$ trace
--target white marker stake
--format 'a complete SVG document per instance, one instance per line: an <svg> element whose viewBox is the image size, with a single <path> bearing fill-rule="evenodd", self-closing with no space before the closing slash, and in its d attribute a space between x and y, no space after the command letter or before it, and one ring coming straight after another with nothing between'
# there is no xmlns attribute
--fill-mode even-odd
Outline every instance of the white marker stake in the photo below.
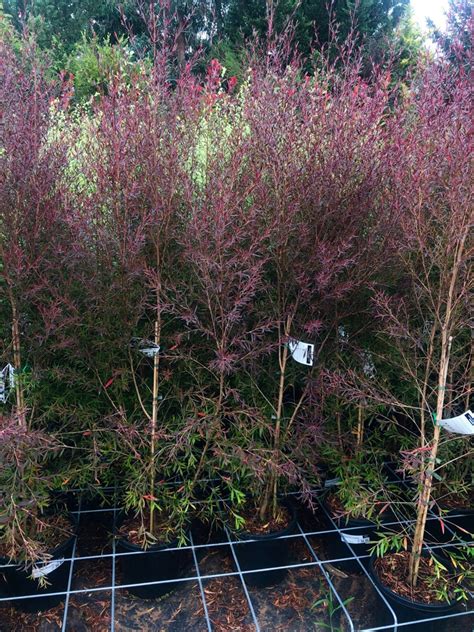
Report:
<svg viewBox="0 0 474 632"><path fill-rule="evenodd" d="M313 366L314 352L314 346L313 344L295 340L291 340L287 343L292 357L296 361L307 366Z"/></svg>
<svg viewBox="0 0 474 632"><path fill-rule="evenodd" d="M438 422L440 426L449 432L460 434L469 435L474 435L474 415L472 411L468 409L468 411L459 416L443 420L441 420Z"/></svg>

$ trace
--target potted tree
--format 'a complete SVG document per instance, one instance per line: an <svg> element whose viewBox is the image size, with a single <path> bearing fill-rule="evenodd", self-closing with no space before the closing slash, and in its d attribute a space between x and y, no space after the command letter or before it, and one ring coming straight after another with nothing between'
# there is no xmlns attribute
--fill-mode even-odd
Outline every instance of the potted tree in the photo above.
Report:
<svg viewBox="0 0 474 632"><path fill-rule="evenodd" d="M41 65L35 42L23 39L14 46L6 36L0 42L0 61L2 118L0 145L0 287L2 323L8 323L2 337L1 357L7 363L9 380L3 380L0 440L2 491L0 505L0 552L8 596L15 597L65 591L69 577L70 559L74 541L74 526L69 518L47 510L50 500L49 493L58 477L50 474L46 465L65 446L41 424L42 414L49 403L38 401L31 407L33 389L41 380L41 352L46 349L50 333L61 310L60 304L55 304L53 271L61 267L68 237L61 180L66 162L66 149L61 140L50 136L53 116L61 104L53 99L61 94L58 84L46 80L46 67ZM18 600L17 607L32 610L49 608L62 599L62 595Z"/></svg>
<svg viewBox="0 0 474 632"><path fill-rule="evenodd" d="M19 426L17 415L0 416L0 451L1 459L0 478L3 490L0 501L0 567L4 582L6 595L12 598L14 606L20 610L35 612L52 608L64 599L65 594L49 596L49 593L65 593L68 585L75 538L75 527L68 514L47 511L51 501L51 493L58 482L58 477L47 473L51 461L64 447L57 439L41 431Z"/></svg>
<svg viewBox="0 0 474 632"><path fill-rule="evenodd" d="M182 245L185 270L174 301L175 309L187 329L182 341L183 364L191 378L192 387L187 398L187 405L200 452L192 482L198 487L200 479L217 480L219 484L208 486L204 491L207 510L214 519L220 514L224 524L240 539L251 538L263 529L261 541L274 540L275 534L269 534L269 521L279 529L294 528L295 520L293 509L276 509L274 518L268 505L253 525L252 513L262 490L268 483L269 440L273 432L268 403L262 404L254 379L256 366L275 345L267 336L274 324L263 306L269 230L255 196L260 177L258 169L249 162L250 136L240 99L229 96L221 89L222 69L216 61L209 68L205 99L207 104L196 132L196 152L193 164L193 187L187 193L182 213ZM238 544L238 556L245 546Z"/></svg>
<svg viewBox="0 0 474 632"><path fill-rule="evenodd" d="M352 557L351 549L361 558L364 565L368 562L368 557L379 532L384 528L389 530L394 527L384 527L384 524L411 518L405 489L397 483L390 482L383 470L383 458L380 436L375 435L365 442L364 448L351 455L329 445L322 448L323 457L330 465L331 483L320 500L326 513L334 521L341 531L340 535L334 531L325 538L325 544L332 559ZM342 561L333 565L347 572L357 573L362 571L357 560Z"/></svg>
<svg viewBox="0 0 474 632"><path fill-rule="evenodd" d="M399 385L378 380L377 385L362 383L348 392L396 407L414 420L418 444L404 452L404 458L417 473L413 502L417 516L412 529L406 524L404 533L395 537L382 539L376 550L379 556L371 561L373 579L403 620L432 617L452 609L462 592L450 573L451 580L443 590L436 589L440 560L427 553L425 537L428 514L432 504L433 481L441 474L440 447L444 442L441 422L446 416L449 403L466 396L466 364L471 361L463 340L469 330L467 296L473 283L467 262L473 253L468 234L472 228L472 209L470 205L468 159L464 149L469 120L467 104L471 97L468 79L461 69L452 82L449 67L442 62L426 67L417 79L419 87L399 107L392 121L393 155L393 170L391 178L392 206L398 218L399 246L396 265L400 271L398 291L391 296L385 291L375 294L376 316L383 324L383 336L392 345L392 354L385 360L396 364L404 382L413 385L411 398L399 399ZM435 590L427 590L432 583Z"/></svg>
<svg viewBox="0 0 474 632"><path fill-rule="evenodd" d="M354 303L350 300L356 288L363 288L376 270L377 258L372 256L380 245L374 238L373 218L383 222L384 214L378 212L381 201L377 179L378 159L383 151L383 134L378 124L389 96L383 75L377 78L377 99L368 93L359 101L352 98L360 89L357 60L353 65L346 59L340 59L345 69L341 80L327 58L312 81L300 81L298 60L288 65L282 49L275 45L264 63L252 59L252 78L244 103L245 120L250 128L250 164L260 175L253 198L262 211L264 225L269 228L263 307L273 326L268 340L275 355L269 355L253 369L255 399L273 423L265 474L261 478L257 511L262 524L274 523L281 513L278 500L290 481L306 500L311 499L310 480L314 478L315 446L319 434L321 401L319 364L332 356L339 326L353 311ZM255 569L256 557L248 546L248 558L243 564ZM269 551L267 566L279 565L274 551ZM356 116L360 126L355 130L351 122ZM299 357L306 369L293 361ZM359 143L361 135L365 138L363 149ZM329 101L332 117L326 116ZM344 132L344 141L338 136L342 128Z"/></svg>
<svg viewBox="0 0 474 632"><path fill-rule="evenodd" d="M199 111L200 97L189 68L183 72L173 89L167 71L169 50L163 47L162 53L157 49L153 66L138 66L136 76L112 77L104 95L95 104L94 151L96 159L94 163L82 161L84 177L90 186L74 220L77 230L79 255L71 267L71 274L79 281L87 270L91 270L91 281L82 292L85 316L79 337L71 351L79 367L86 367L100 393L105 411L99 425L89 430L111 469L117 473L119 494L125 508L116 526L123 581L135 595L147 598L160 596L174 586L169 580L181 571L190 551L164 551L186 543L186 534L190 521L190 497L185 488L172 484L185 473L186 453L177 452L178 435L183 429L183 418L174 387L170 379L173 338L179 334L172 318L169 297L180 273L179 246L176 236L179 204L189 176L186 169L193 141L189 135Z"/></svg>

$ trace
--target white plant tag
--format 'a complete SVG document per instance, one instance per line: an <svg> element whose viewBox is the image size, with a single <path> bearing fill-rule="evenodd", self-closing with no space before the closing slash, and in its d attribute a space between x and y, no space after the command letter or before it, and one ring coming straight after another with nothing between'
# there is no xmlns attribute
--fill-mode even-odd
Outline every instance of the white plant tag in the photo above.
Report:
<svg viewBox="0 0 474 632"><path fill-rule="evenodd" d="M295 340L290 340L288 343L289 350L294 360L302 364L309 366L313 366L314 350L314 344L304 342Z"/></svg>
<svg viewBox="0 0 474 632"><path fill-rule="evenodd" d="M142 339L135 337L130 340L130 346L147 357L153 357L158 354L160 350L160 346L153 341L148 339Z"/></svg>
<svg viewBox="0 0 474 632"><path fill-rule="evenodd" d="M467 435L474 435L474 414L470 409L468 411L458 416L449 419L441 420L438 422L441 427L450 432L455 433Z"/></svg>
<svg viewBox="0 0 474 632"><path fill-rule="evenodd" d="M7 390L6 381L4 377L3 372L0 372L0 403L4 403L6 402L7 394Z"/></svg>
<svg viewBox="0 0 474 632"><path fill-rule="evenodd" d="M341 540L346 543L351 544L365 544L370 542L370 537L362 535L351 534L347 533L341 533Z"/></svg>
<svg viewBox="0 0 474 632"><path fill-rule="evenodd" d="M63 564L65 560L63 557L62 559L54 560L41 566L34 566L32 572L32 576L35 580L48 575L51 573Z"/></svg>
<svg viewBox="0 0 474 632"><path fill-rule="evenodd" d="M334 478L332 479L326 479L324 483L324 488L328 488L339 485L341 482L342 481L338 478Z"/></svg>
<svg viewBox="0 0 474 632"><path fill-rule="evenodd" d="M140 348L139 351L144 355L148 357L153 357L153 356L158 354L160 350L160 348L157 344L157 346L144 348Z"/></svg>
<svg viewBox="0 0 474 632"><path fill-rule="evenodd" d="M11 364L7 364L0 372L0 403L6 403L6 402L11 391L15 385L15 381L14 368Z"/></svg>

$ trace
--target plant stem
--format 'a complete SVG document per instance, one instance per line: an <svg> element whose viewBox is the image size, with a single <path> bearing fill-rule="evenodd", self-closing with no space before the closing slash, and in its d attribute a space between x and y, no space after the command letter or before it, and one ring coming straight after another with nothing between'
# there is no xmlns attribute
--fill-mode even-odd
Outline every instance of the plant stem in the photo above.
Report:
<svg viewBox="0 0 474 632"><path fill-rule="evenodd" d="M426 437L426 433L425 429L426 425L426 418L425 420L427 404L427 392L430 372L433 366L431 366L434 348L434 343L436 332L436 320L431 329L430 338L426 362L424 379L421 396L420 434L420 446L422 449L425 445Z"/></svg>
<svg viewBox="0 0 474 632"><path fill-rule="evenodd" d="M430 455L426 463L423 468L422 475L423 485L418 504L418 508L417 519L412 550L410 557L409 574L409 581L412 586L416 588L417 583L420 559L422 551L428 508L431 493L434 467L435 467L439 444L441 427L438 422L441 418L442 420L445 396L445 390L451 345L451 338L447 339L446 332L443 331L442 349L438 385L438 391L436 413L436 422Z"/></svg>
<svg viewBox="0 0 474 632"><path fill-rule="evenodd" d="M441 328L441 347L438 378L438 388L435 427L429 459L422 469L422 488L418 504L417 519L415 529L413 545L410 557L409 568L409 581L412 587L416 587L418 577L419 565L423 543L429 502L431 494L433 476L439 445L441 428L438 422L442 419L445 401L445 394L450 356L452 340L451 332L453 327L453 305L455 305L455 289L464 253L465 244L469 230L468 225L464 231L458 244L449 280L449 285L447 291L446 306Z"/></svg>
<svg viewBox="0 0 474 632"><path fill-rule="evenodd" d="M277 401L275 430L273 447L275 458L280 446L281 424L283 405L283 398L285 389L286 373L286 369L288 357L288 347L285 343L282 349L280 348L279 354L280 374ZM268 508L271 504L273 516L276 516L277 504L277 474L273 470L270 475L269 480L260 509L260 519L266 522ZM291 319L288 317L285 327L284 334L285 339L288 337L291 324Z"/></svg>
<svg viewBox="0 0 474 632"><path fill-rule="evenodd" d="M21 374L21 353L19 327L19 317L15 299L12 291L9 291L12 314L12 334L13 360L15 372L15 380L16 404L18 420L21 427L26 428L26 415L24 395Z"/></svg>
<svg viewBox="0 0 474 632"><path fill-rule="evenodd" d="M150 464L151 468L150 475L150 495L154 499L155 489L155 461L157 421L158 411L159 363L159 353L154 352L153 361L153 396L152 405L151 428L150 457ZM159 345L161 324L158 316L155 324L154 341L155 345ZM153 536L154 530L154 501L151 499L150 510L150 516L149 531Z"/></svg>
<svg viewBox="0 0 474 632"><path fill-rule="evenodd" d="M359 404L358 409L358 414L357 437L357 449L360 450L362 446L364 433L363 412L363 408L361 404Z"/></svg>
<svg viewBox="0 0 474 632"><path fill-rule="evenodd" d="M224 387L225 383L223 371L222 373L221 371L219 381L219 393L216 412L214 417L215 421L213 425L209 427L206 436L206 442L202 451L197 469L193 478L193 488L196 483L203 469L205 458L210 446L213 437L219 425L219 416L221 411L224 394Z"/></svg>

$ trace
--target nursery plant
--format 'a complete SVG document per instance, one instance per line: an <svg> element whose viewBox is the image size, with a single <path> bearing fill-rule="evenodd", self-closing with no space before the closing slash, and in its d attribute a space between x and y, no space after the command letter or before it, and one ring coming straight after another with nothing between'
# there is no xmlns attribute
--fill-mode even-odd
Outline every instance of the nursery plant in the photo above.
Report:
<svg viewBox="0 0 474 632"><path fill-rule="evenodd" d="M6 37L0 43L0 100L2 111L0 138L0 305L2 323L9 323L3 333L1 356L9 371L2 370L3 384L0 438L0 477L2 481L0 507L0 550L8 594L13 597L32 593L62 590L69 573L69 563L48 564L48 560L72 550L74 527L69 518L49 509L51 502L50 492L66 474L51 465L65 448L57 431L53 435L47 426L42 427L42 413L47 403L31 396L43 379L40 353L47 354L51 332L60 318L61 306L56 293L54 277L64 258L68 235L61 181L66 161L65 147L59 140L49 135L50 123L55 110L61 107L61 86L46 79L47 68L38 58L34 41L25 41L17 50ZM62 598L43 598L18 602L18 607L33 609L49 607ZM37 581L29 583L28 576Z"/></svg>
<svg viewBox="0 0 474 632"><path fill-rule="evenodd" d="M374 309L381 326L383 340L389 342L392 351L380 360L382 365L396 367L403 384L413 387L404 391L406 399L401 399L399 385L383 380L383 369L379 364L379 377L369 382L350 372L352 386L345 392L356 400L362 397L399 410L412 421L411 430L417 434L416 445L403 453L405 464L417 473L413 502L417 513L413 531L406 525L404 537L397 542L406 550L392 558L388 553L373 566L383 573L392 560L394 576L408 589L409 600L427 603L426 578L437 568L425 558L425 534L427 517L432 504L433 481L442 475L441 446L453 438L441 428L440 421L462 409L471 390L467 367L470 363L468 294L472 291L472 275L468 263L472 255L472 232L473 220L470 158L465 151L467 141L472 98L468 77L460 70L453 81L448 66L441 62L429 65L419 74L413 90L399 106L392 120L393 168L391 179L391 204L398 221L399 246L394 263L400 277L392 292L380 290L374 295ZM455 600L454 585L448 599ZM399 595L401 588L393 587Z"/></svg>
<svg viewBox="0 0 474 632"><path fill-rule="evenodd" d="M420 447L413 452L421 461L417 507L417 516L409 567L409 584L416 587L434 475L437 471L439 446L442 440L440 423L451 400L451 406L466 399L465 365L468 360L464 339L468 323L467 297L472 288L472 277L467 263L471 255L473 217L469 191L469 165L464 150L469 118L467 105L472 97L467 78L460 74L447 102L446 88L448 79L443 69L434 68L423 77L422 98L414 104L416 123L405 139L409 144L410 158L406 167L417 194L417 205L409 204L406 197L402 198L401 224L402 236L410 246L401 253L411 288L411 299L415 304L408 305L402 301L398 308L378 294L377 301L382 319L389 325L392 336L399 335L404 342L424 341L415 347L423 358L425 372L417 385L419 396ZM404 347L401 356L407 370L415 369ZM437 112L437 133L433 130L432 112ZM436 141L443 142L443 151L435 149ZM411 113L407 113L407 128L411 120ZM421 168L429 163L429 170Z"/></svg>
<svg viewBox="0 0 474 632"><path fill-rule="evenodd" d="M254 198L264 211L265 225L270 228L263 305L273 324L272 335L273 353L261 367L269 381L261 387L273 415L272 457L259 509L262 521L277 513L278 481L288 466L285 455L298 440L310 445L318 435L318 419L321 403L319 365L334 356L338 329L357 309L353 295L368 285L377 265L377 253L384 240L375 241L376 225L386 220L381 203L381 156L384 150L384 131L380 124L389 98L386 77L381 73L370 87L360 77L360 60L350 61L348 51L342 48L337 63L323 55L313 77L303 78L298 58L289 63L284 41L270 46L264 63L253 62L248 96L245 101L245 115L250 131L250 162L260 175ZM305 369L292 360L291 348L295 341L311 344ZM299 489L309 497L308 488L303 469L293 477ZM273 378L276 364L279 379Z"/></svg>
<svg viewBox="0 0 474 632"><path fill-rule="evenodd" d="M180 232L180 206L191 181L188 169L195 141L193 135L203 102L190 66L177 79L169 74L168 42L156 43L154 65L137 66L135 76L111 75L105 93L94 103L89 122L92 132L90 143L76 148L81 180L88 184L80 188L74 224L76 228L78 255L69 269L78 287L85 276L90 279L80 290L83 314L79 335L69 352L78 372L87 371L93 389L99 389L101 418L87 431L111 471L115 473L119 499L125 507L117 522L118 550L148 550L151 556L133 556L122 559L126 583L161 580L162 570L176 554L162 554L160 549L185 543L191 515L193 453L188 450L190 433L181 406L180 379L174 368L180 333L170 300L182 274ZM155 596L172 584L133 591L144 597ZM140 578L140 566L145 574Z"/></svg>
<svg viewBox="0 0 474 632"><path fill-rule="evenodd" d="M248 168L249 136L239 100L231 98L222 88L222 69L216 61L209 66L202 115L197 122L195 152L189 164L192 186L186 191L181 216L182 235L180 241L185 269L174 299L176 313L185 325L186 335L183 341L183 361L195 385L186 401L194 434L200 437L198 459L192 483L198 484L200 478L220 478L231 496L235 522L239 527L243 521L236 510L246 493L240 486L239 475L250 467L260 468L263 455L244 441L267 431L267 425L262 413L243 397L242 387L248 380L247 375L251 361L265 353L265 335L270 326L268 316L259 312L265 265L268 258L265 251L268 232L263 223L260 211L253 198L259 174Z"/></svg>
<svg viewBox="0 0 474 632"><path fill-rule="evenodd" d="M140 497L128 495L127 508L137 508L143 520L143 532L154 538L156 463L156 446L159 429L161 336L165 327L166 297L164 292L167 277L178 255L173 247L177 216L176 209L183 180L188 128L184 122L195 104L192 76L184 73L173 92L167 71L166 48L157 52L154 66L137 64L133 75L111 74L104 93L96 102L89 118L90 132L88 142L76 148L81 178L88 184L79 189L75 226L82 237L78 242L79 255L70 270L78 285L86 275L90 280L81 291L83 303L83 323L73 353L79 369L89 373L92 388L100 387L104 419L118 419L132 430L135 425L148 437L148 457L142 456L143 484L147 486ZM107 424L101 424L101 443L106 436ZM110 446L104 448L112 459ZM95 163L88 161L92 153Z"/></svg>
<svg viewBox="0 0 474 632"><path fill-rule="evenodd" d="M390 482L383 468L383 455L374 448L374 440L367 444L364 449L351 456L330 445L322 447L322 454L330 466L331 478L327 483L329 505L332 514L340 520L341 524L350 519L364 519L376 522L384 518L395 520L395 516L406 517L405 505L406 501L404 490L399 484Z"/></svg>

